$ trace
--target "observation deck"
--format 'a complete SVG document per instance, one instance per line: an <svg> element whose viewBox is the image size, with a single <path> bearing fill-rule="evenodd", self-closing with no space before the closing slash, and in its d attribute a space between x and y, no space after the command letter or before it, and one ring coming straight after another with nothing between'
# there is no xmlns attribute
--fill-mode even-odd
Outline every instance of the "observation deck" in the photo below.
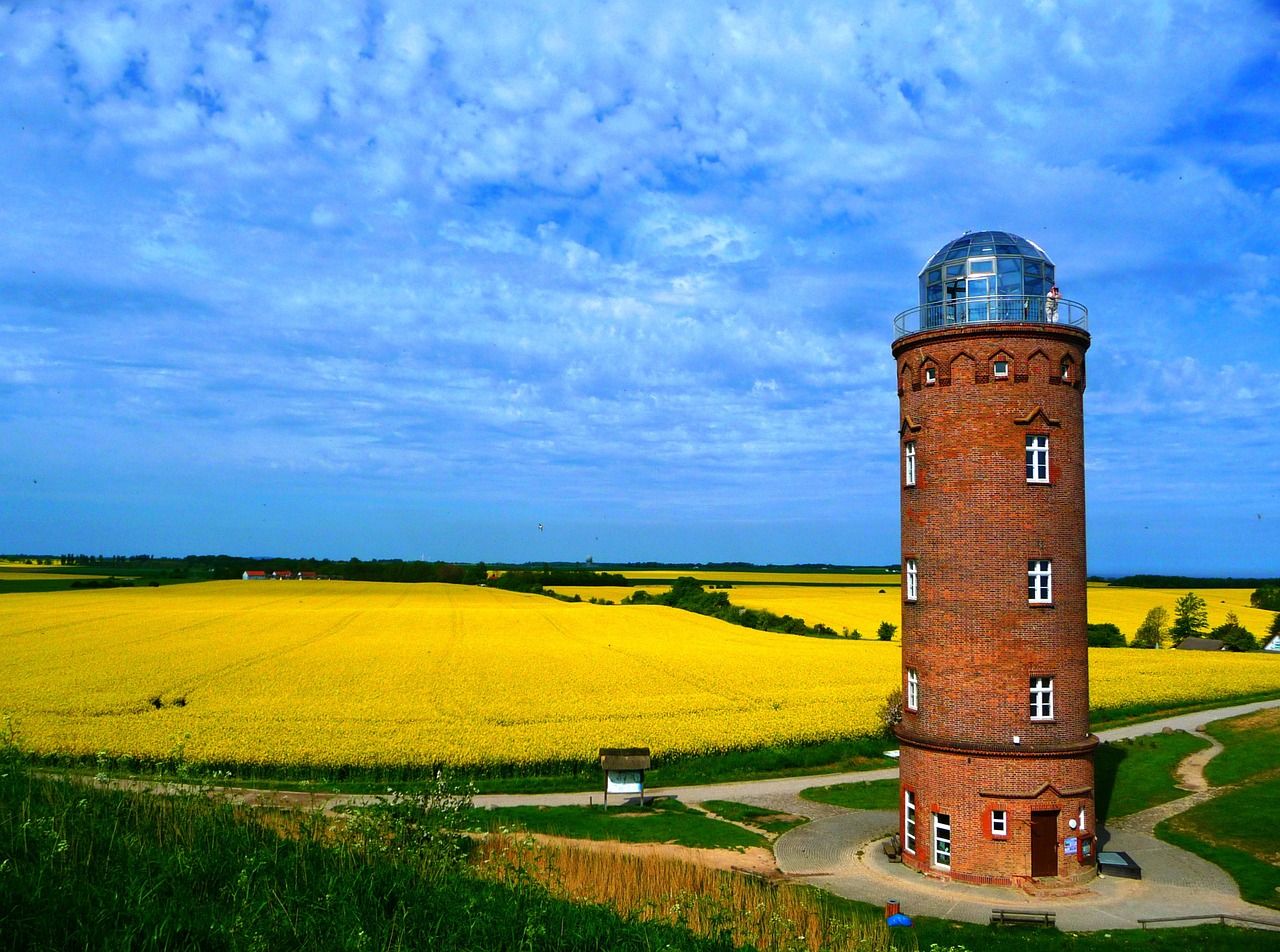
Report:
<svg viewBox="0 0 1280 952"><path fill-rule="evenodd" d="M961 325L1002 323L1062 324L1088 331L1088 310L1083 304L1063 298L1058 300L1056 310L1050 306L1050 298L1046 295L994 294L962 297L950 302L925 304L900 312L894 319L894 340L922 331Z"/></svg>

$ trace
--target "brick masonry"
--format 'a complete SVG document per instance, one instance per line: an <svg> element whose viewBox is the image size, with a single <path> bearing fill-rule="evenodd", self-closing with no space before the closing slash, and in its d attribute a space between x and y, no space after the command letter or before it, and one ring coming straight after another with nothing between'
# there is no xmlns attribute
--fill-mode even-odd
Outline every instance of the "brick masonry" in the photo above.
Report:
<svg viewBox="0 0 1280 952"><path fill-rule="evenodd" d="M1083 396L1089 335L1078 328L1049 324L954 325L909 335L895 342L902 443L916 443L916 485L901 488L902 560L914 559L918 570L918 598L908 601L904 569L902 642L904 698L909 668L918 673L918 709L905 711L899 728L902 786L915 792L917 853L904 857L911 866L969 882L1013 883L1031 876L1030 814L1056 812L1056 876L1078 882L1095 876L1093 857L1084 858L1080 840L1093 832L1093 737L1089 732L1083 433ZM935 812L951 817L951 870L933 868L931 818ZM1052 564L1052 600L1047 604L1028 603L1028 561L1048 559ZM1049 439L1049 483L1027 482L1026 438L1033 435ZM1053 677L1053 718L1031 720L1030 684L1033 677ZM991 810L1006 810L1008 835L991 835ZM1008 362L1008 377L996 377L995 361ZM1077 853L1065 853L1073 837Z"/></svg>

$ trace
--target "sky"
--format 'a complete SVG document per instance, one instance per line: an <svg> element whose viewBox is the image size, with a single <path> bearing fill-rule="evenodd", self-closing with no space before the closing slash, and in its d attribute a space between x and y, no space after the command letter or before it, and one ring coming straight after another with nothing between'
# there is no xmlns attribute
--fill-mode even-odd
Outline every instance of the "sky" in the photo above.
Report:
<svg viewBox="0 0 1280 952"><path fill-rule="evenodd" d="M1256 2L887 2L776 4L678 2L114 2L0 3L0 552L253 555L509 561L553 560L888 564L898 561L897 401L891 350L894 314L917 304L917 273L931 253L966 230L1004 229L1034 240L1054 259L1063 295L1088 307L1092 341L1085 409L1089 571L1280 576L1280 8Z"/></svg>

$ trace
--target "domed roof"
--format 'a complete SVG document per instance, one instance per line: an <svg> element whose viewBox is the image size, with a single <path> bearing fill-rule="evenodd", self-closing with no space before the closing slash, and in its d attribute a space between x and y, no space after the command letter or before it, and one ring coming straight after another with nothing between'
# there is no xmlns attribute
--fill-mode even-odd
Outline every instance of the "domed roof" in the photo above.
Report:
<svg viewBox="0 0 1280 952"><path fill-rule="evenodd" d="M931 268L945 261L997 255L1013 255L1042 260L1053 266L1052 261L1042 249L1032 241L1004 231L969 232L945 245L932 256L921 271L921 276Z"/></svg>

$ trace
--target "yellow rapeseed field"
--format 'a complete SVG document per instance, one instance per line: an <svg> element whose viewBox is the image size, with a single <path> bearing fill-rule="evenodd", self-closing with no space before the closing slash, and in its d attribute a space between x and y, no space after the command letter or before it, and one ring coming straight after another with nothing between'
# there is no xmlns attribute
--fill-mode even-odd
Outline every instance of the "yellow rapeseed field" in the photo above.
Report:
<svg viewBox="0 0 1280 952"><path fill-rule="evenodd" d="M825 641L751 631L677 610L654 606L593 606L474 587L330 582L235 582L151 588L0 596L0 708L12 714L27 744L39 750L163 757L186 735L185 756L196 761L326 765L535 763L556 760L592 761L601 746L649 745L656 753L704 751L859 735L873 730L874 709L897 678L899 654L893 645Z"/></svg>
<svg viewBox="0 0 1280 952"><path fill-rule="evenodd" d="M758 632L660 606L594 606L475 587L344 582L232 582L166 587L0 595L0 710L10 714L25 743L38 751L164 758L180 743L188 760L289 766L534 765L557 761L590 762L600 746L649 746L657 753L692 753L864 735L875 729L874 710L899 679L900 649L873 639L880 618L897 622L895 590L745 586L731 590L733 600L840 626L863 627L864 641L826 640ZM1204 701L1280 689L1280 659L1264 656L1109 649L1091 652L1094 709L1154 702ZM1146 602L1141 590L1106 590Z"/></svg>

